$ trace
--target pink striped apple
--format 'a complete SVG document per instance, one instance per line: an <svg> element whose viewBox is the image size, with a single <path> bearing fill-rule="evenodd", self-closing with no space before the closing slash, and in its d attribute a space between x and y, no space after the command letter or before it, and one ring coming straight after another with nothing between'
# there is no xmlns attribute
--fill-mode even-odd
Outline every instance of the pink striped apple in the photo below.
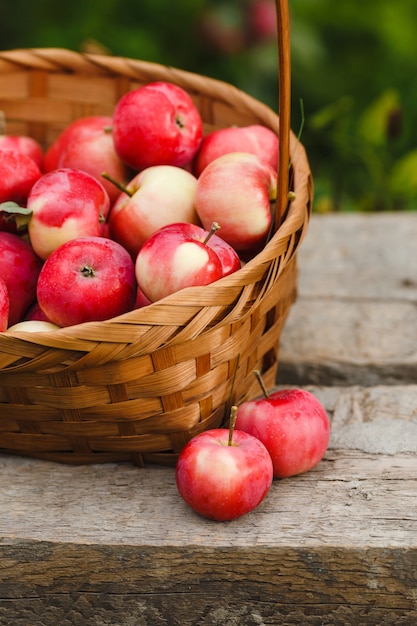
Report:
<svg viewBox="0 0 417 626"><path fill-rule="evenodd" d="M193 162L193 172L198 177L206 166L216 158L230 152L248 152L257 155L260 159L266 161L276 171L278 167L278 157L279 145L278 136L270 128L257 124L241 127L235 126L218 129L208 134L203 138L202 142Z"/></svg>
<svg viewBox="0 0 417 626"><path fill-rule="evenodd" d="M122 244L130 253L134 259L144 243L153 233L169 223L182 222L200 223L195 207L194 202L197 180L191 173L177 166L165 165L157 165L145 169L138 173L126 187L126 191L121 193L111 209L108 222L110 237Z"/></svg>
<svg viewBox="0 0 417 626"><path fill-rule="evenodd" d="M44 174L31 189L26 206L32 213L28 226L28 232L31 244L37 255L44 260L58 247L69 240L80 237L89 237L100 236L103 232L102 222L106 220L110 207L109 197L102 184L91 175L81 170L69 168L62 168Z"/></svg>
<svg viewBox="0 0 417 626"><path fill-rule="evenodd" d="M214 220L221 224L221 237L239 252L256 250L265 243L272 224L273 216L271 206L276 199L277 187L277 172L268 164L260 160L258 156L245 152L231 152L218 157L206 166L198 178L195 200L196 209L203 226L208 229Z"/></svg>
<svg viewBox="0 0 417 626"><path fill-rule="evenodd" d="M187 223L174 223L161 228L152 235L144 244L138 254L135 264L136 277L139 287L145 296L153 302L187 287L207 285L240 268L240 261L236 252L218 236L214 234L215 227L208 232L198 225Z"/></svg>
<svg viewBox="0 0 417 626"><path fill-rule="evenodd" d="M79 118L68 125L61 133L46 152L44 169L46 173L52 170L65 168L80 169L90 174L100 181L108 193L111 204L115 201L119 194L117 188L108 181L102 178L102 172L106 171L114 178L125 184L132 176L130 169L123 163L115 151L112 133L112 117L108 116L97 115Z"/></svg>

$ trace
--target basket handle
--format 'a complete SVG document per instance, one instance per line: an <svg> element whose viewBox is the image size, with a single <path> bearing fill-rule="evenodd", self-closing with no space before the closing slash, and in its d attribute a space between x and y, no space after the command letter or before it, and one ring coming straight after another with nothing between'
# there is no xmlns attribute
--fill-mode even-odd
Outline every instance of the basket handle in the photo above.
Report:
<svg viewBox="0 0 417 626"><path fill-rule="evenodd" d="M289 185L288 176L290 157L290 122L291 100L291 67L290 44L290 26L288 0L275 0L276 5L277 23L278 53L278 73L279 95L278 103L279 123L279 132L280 140L278 170L277 195L275 221L277 230L287 209Z"/></svg>

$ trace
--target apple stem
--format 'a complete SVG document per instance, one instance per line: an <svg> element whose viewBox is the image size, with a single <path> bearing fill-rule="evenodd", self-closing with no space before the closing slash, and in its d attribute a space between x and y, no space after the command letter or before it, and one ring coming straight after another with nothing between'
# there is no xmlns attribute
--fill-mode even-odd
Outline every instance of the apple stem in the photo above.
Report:
<svg viewBox="0 0 417 626"><path fill-rule="evenodd" d="M265 398L269 398L269 394L270 395L267 389L266 388L260 373L259 370L254 370L254 374L256 377L263 393L265 397Z"/></svg>
<svg viewBox="0 0 417 626"><path fill-rule="evenodd" d="M216 222L213 222L211 228L203 242L205 244L207 244L209 240L216 231L220 229L220 225Z"/></svg>
<svg viewBox="0 0 417 626"><path fill-rule="evenodd" d="M231 446L232 444L234 430L237 417L237 413L238 407L234 405L231 408L230 416L229 429L228 446Z"/></svg>
<svg viewBox="0 0 417 626"><path fill-rule="evenodd" d="M101 174L102 177L109 181L114 185L121 191L125 193L130 197L134 195L132 191L131 191L124 185L112 177L111 175L104 171Z"/></svg>

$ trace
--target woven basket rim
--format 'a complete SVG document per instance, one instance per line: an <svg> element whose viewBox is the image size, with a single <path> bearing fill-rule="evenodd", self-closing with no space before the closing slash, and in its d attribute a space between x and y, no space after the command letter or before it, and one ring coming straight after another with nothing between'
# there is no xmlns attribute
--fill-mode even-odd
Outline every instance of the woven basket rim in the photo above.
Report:
<svg viewBox="0 0 417 626"><path fill-rule="evenodd" d="M279 134L279 117L271 108L240 89L224 81L154 62L100 54L82 53L62 48L44 48L16 49L0 52L0 75L18 66L27 69L62 72L90 72L99 70L104 75L123 75L133 79L137 77L138 72L151 76L154 81L158 75L168 70L186 83L186 88L192 91L204 92L210 95L215 91L217 98L228 103L233 103L235 99L250 112L255 110L257 115L261 114L267 124ZM99 324L109 325L113 322L150 325L150 311L157 311L159 307L170 305L174 306L184 298L196 301L215 296L216 290L235 286L251 274L258 265L268 263L275 255L280 245L290 234L300 231L300 243L304 236L309 215L305 216L305 207L297 204L297 189L307 186L313 187L306 152L300 141L291 130L290 135L290 155L292 168L295 173L295 197L290 203L284 220L264 248L240 269L234 273L204 287L189 287L166 297L143 308L135 309L116 317L98 322L86 322L45 332L41 331L34 333L22 330L8 331L0 335L0 350L3 341L9 341L13 338L36 343L40 340L44 345L62 337L78 339L81 335L85 338L88 329Z"/></svg>

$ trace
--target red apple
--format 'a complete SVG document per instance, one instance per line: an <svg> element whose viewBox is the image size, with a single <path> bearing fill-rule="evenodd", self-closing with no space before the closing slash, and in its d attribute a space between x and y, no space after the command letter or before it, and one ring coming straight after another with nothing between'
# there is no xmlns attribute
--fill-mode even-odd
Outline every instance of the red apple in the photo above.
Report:
<svg viewBox="0 0 417 626"><path fill-rule="evenodd" d="M138 309L148 305L152 303L151 302L145 295L142 290L138 286L137 291L136 298L133 309Z"/></svg>
<svg viewBox="0 0 417 626"><path fill-rule="evenodd" d="M136 277L139 286L147 298L153 302L189 286L206 285L217 280L223 276L223 268L224 242L220 243L220 255L216 250L216 240L220 238L197 225L186 223L174 223L161 228L152 235L144 244L138 254L135 265ZM237 255L232 249L231 254Z"/></svg>
<svg viewBox="0 0 417 626"><path fill-rule="evenodd" d="M27 207L32 213L28 226L28 232L31 244L37 255L45 260L55 249L67 241L80 237L93 237L102 235L102 223L108 215L110 204L108 195L101 183L85 171L67 168L50 171L43 175L32 188L27 201Z"/></svg>
<svg viewBox="0 0 417 626"><path fill-rule="evenodd" d="M235 249L220 236L215 234L220 227L220 226L217 222L213 222L210 231L203 229L203 233L200 235L208 246L214 249L221 263L222 269L222 276L227 276L242 268L242 263Z"/></svg>
<svg viewBox="0 0 417 626"><path fill-rule="evenodd" d="M270 129L261 125L249 125L251 126L241 127L234 126L215 130L204 137L193 163L193 172L198 177L207 165L212 161L218 157L231 152L247 152L257 155L260 159L266 161L276 172L278 167L278 156L279 144L277 135Z"/></svg>
<svg viewBox="0 0 417 626"><path fill-rule="evenodd" d="M102 321L122 314L133 309L137 288L133 262L127 251L118 243L102 237L85 237L71 240L63 244L52 253L45 262L39 276L37 286L37 298L39 305L49 320L61 327L73 325L88 321Z"/></svg>
<svg viewBox="0 0 417 626"><path fill-rule="evenodd" d="M39 142L29 136L23 135L12 135L4 134L0 136L0 150L16 152L30 157L37 165L42 172L43 169L43 162L44 156L43 149Z"/></svg>
<svg viewBox="0 0 417 626"><path fill-rule="evenodd" d="M12 233L4 232L0 232L0 244L1 276L7 287L9 295L9 325L12 325L22 320L27 309L34 300L36 296L36 287L37 281L42 265L42 260L36 255L31 246L26 240Z"/></svg>
<svg viewBox="0 0 417 626"><path fill-rule="evenodd" d="M195 209L194 202L197 180L191 173L177 166L163 165L158 165L147 168L136 175L127 186L126 193L122 192L111 209L108 222L110 237L122 244L135 259L139 250L148 238L161 227L174 222L183 222L200 223Z"/></svg>
<svg viewBox="0 0 417 626"><path fill-rule="evenodd" d="M187 443L180 453L176 467L176 484L181 497L198 514L217 521L227 521L235 519L253 510L263 501L269 490L273 479L273 471L271 458L264 445L257 438L236 429L231 436L229 430L220 428L207 431L197 435Z"/></svg>
<svg viewBox="0 0 417 626"><path fill-rule="evenodd" d="M36 299L29 307L26 312L22 321L50 321L40 307Z"/></svg>
<svg viewBox="0 0 417 626"><path fill-rule="evenodd" d="M6 284L3 279L0 278L0 333L6 330L8 325L9 313L9 299L8 290Z"/></svg>
<svg viewBox="0 0 417 626"><path fill-rule="evenodd" d="M69 124L61 133L46 152L44 168L45 172L65 168L80 169L90 174L102 183L108 194L112 204L119 195L118 189L107 180L103 179L101 175L103 171L107 171L111 176L124 184L132 177L131 172L118 156L114 147L112 132L112 117L106 116L90 116L80 118Z"/></svg>
<svg viewBox="0 0 417 626"><path fill-rule="evenodd" d="M123 95L117 103L113 115L113 136L116 152L123 161L136 170L141 170L154 165L175 165L181 167L191 162L201 142L203 131L202 119L193 101L186 91L171 82L156 81L130 91Z"/></svg>
<svg viewBox="0 0 417 626"><path fill-rule="evenodd" d="M304 473L316 466L322 458L327 449L330 436L330 424L326 411L318 399L311 393L303 389L291 388L274 392L267 396L242 403L238 408L236 424L236 428L244 431L258 438L266 447L272 459L274 470L274 478L284 478Z"/></svg>
<svg viewBox="0 0 417 626"><path fill-rule="evenodd" d="M27 198L32 187L42 174L41 170L33 159L27 155L12 151L5 151L0 149L0 202L12 201L22 206L26 206Z"/></svg>
<svg viewBox="0 0 417 626"><path fill-rule="evenodd" d="M271 205L276 198L277 186L277 173L267 164L259 159L256 155L244 152L232 152L219 157L207 165L199 177L195 197L195 204L197 212L204 227L208 229L214 220L218 221L221 226L221 235L223 239L235 248L238 252L256 249L265 243L272 224L272 217Z"/></svg>

